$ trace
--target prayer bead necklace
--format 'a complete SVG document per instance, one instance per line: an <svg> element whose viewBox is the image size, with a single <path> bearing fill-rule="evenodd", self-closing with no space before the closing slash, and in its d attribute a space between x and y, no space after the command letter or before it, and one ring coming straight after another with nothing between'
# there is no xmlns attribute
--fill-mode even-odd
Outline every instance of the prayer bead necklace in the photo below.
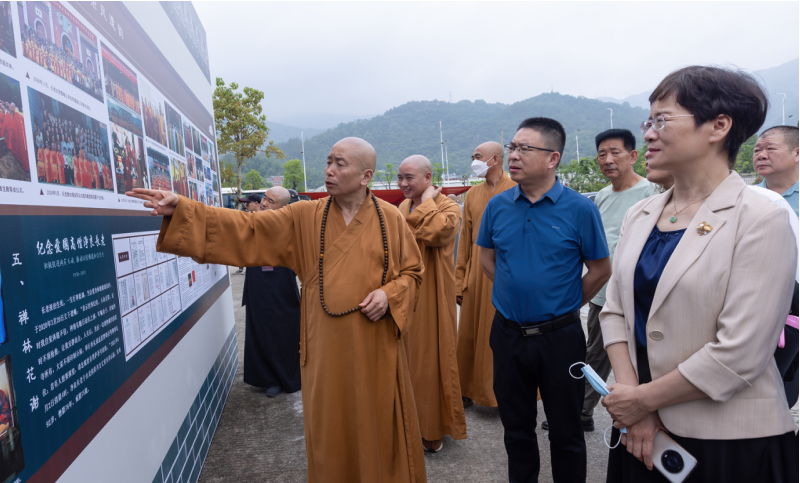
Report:
<svg viewBox="0 0 800 483"><path fill-rule="evenodd" d="M343 312L334 313L330 311L325 304L323 290L323 265L324 249L326 225L328 212L333 198L329 196L329 199L324 210L322 220L320 244L319 267L319 279L320 299L322 307L327 314L334 317L340 317L352 313L362 308L358 306ZM380 222L384 249L384 266L381 286L385 286L388 270L388 243L387 239L384 219L377 199L374 194L370 193L376 208Z"/></svg>

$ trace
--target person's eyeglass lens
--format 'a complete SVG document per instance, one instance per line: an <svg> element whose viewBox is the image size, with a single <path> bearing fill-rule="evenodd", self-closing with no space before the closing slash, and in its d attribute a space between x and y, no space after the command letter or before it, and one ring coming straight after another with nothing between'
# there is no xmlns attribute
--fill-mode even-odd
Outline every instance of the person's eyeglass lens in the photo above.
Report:
<svg viewBox="0 0 800 483"><path fill-rule="evenodd" d="M650 119L641 123L640 128L642 134L645 134L651 127L655 130L661 130L665 127L666 123L669 119L684 117L692 117L695 115L679 115L671 116L659 115L654 119Z"/></svg>
<svg viewBox="0 0 800 483"><path fill-rule="evenodd" d="M548 152L556 152L553 150L526 145L521 145L517 146L509 144L506 144L504 147L507 154L512 154L516 151L519 151L522 155L536 150Z"/></svg>

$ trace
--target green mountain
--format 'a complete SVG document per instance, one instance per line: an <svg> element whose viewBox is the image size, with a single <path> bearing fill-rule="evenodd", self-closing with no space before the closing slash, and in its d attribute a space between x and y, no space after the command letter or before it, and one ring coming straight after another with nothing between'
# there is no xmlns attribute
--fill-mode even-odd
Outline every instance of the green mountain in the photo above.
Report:
<svg viewBox="0 0 800 483"><path fill-rule="evenodd" d="M332 145L343 137L354 136L363 138L374 146L378 155L378 170L390 163L397 167L402 160L413 154L423 154L436 164L442 162L439 126L441 120L451 176L470 173L471 156L475 147L486 141L501 141L501 129L504 143L509 143L519 123L526 118L535 116L550 117L561 122L567 133L564 160L576 159L576 134L578 138L581 156L592 156L596 154L594 139L596 134L610 128L610 113L608 108L613 108L613 127L631 129L640 144L642 140L638 125L647 117L648 112L641 108L555 93L547 93L509 105L500 103L490 104L481 100L452 103L434 100L409 102L370 119L344 123L306 140L305 154L309 188L321 186L324 182L324 170L326 159ZM299 139L291 139L277 144L289 159L301 159L301 144Z"/></svg>

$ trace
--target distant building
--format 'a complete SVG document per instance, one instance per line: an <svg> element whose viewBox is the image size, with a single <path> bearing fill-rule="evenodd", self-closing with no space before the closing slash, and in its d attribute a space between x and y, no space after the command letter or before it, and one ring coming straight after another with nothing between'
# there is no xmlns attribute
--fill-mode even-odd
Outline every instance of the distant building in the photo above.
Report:
<svg viewBox="0 0 800 483"><path fill-rule="evenodd" d="M273 186L282 186L283 180L283 176L272 176L271 179Z"/></svg>

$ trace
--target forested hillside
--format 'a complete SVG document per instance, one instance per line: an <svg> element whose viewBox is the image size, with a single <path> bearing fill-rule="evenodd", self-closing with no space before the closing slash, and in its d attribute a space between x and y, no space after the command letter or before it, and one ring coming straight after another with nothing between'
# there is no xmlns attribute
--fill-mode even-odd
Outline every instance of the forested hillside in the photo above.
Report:
<svg viewBox="0 0 800 483"><path fill-rule="evenodd" d="M389 162L396 167L406 157L413 154L423 154L434 162L441 162L441 150L438 121L442 121L451 175L470 173L471 155L475 147L485 141L501 141L501 130L506 144L512 138L519 122L528 117L539 116L551 117L558 120L564 125L567 135L564 160L576 159L575 135L578 135L581 156L595 155L594 135L610 127L610 113L607 108L613 108L614 127L631 129L641 142L638 126L648 115L644 109L553 93L547 93L510 105L497 103L489 104L483 101L450 103L439 101L416 101L399 106L371 119L342 124L305 141L306 161L310 187L322 185L325 160L332 145L343 137L354 136L364 138L377 149L379 169ZM278 144L288 159L301 158L301 144L298 138Z"/></svg>

